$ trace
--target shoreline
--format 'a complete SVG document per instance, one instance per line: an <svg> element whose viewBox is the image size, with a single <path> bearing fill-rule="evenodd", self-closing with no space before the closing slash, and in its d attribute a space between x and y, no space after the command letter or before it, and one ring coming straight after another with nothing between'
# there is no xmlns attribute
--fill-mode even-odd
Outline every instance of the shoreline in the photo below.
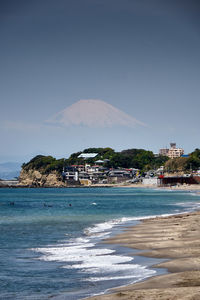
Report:
<svg viewBox="0 0 200 300"><path fill-rule="evenodd" d="M109 244L114 244L124 246L130 249L138 249L138 253L134 252L134 255L155 258L159 258L163 262L156 265L148 266L151 268L160 268L168 270L172 274L162 275L158 274L152 277L147 278L137 283L117 287L113 289L106 290L105 293L110 293L83 299L103 300L126 299L142 299L146 300L167 299L200 299L195 297L195 295L200 295L200 242L199 238L200 230L200 212L196 211L190 213L186 212L172 215L166 217L164 216L150 217L147 219L140 219L140 224L132 226L130 223L123 232L103 241ZM182 190L180 186L175 188L165 187L146 186L137 184L133 186L116 186L123 188L129 187L137 189L146 188L150 188L156 190L163 190L186 191L189 195L188 191L195 192L198 196L200 189L200 185L196 186L191 189L191 186L185 186ZM177 293L180 298L174 298ZM184 252L188 247L189 252ZM190 294L194 298L188 298ZM186 291L190 289L189 295ZM187 298L183 297L187 294ZM101 189L101 187L94 187Z"/></svg>
<svg viewBox="0 0 200 300"><path fill-rule="evenodd" d="M163 190L182 191L195 191L200 193L200 184L193 184L189 185L187 184L171 186L166 186L148 185L140 183L132 184L126 184L122 183L124 184L96 184L85 186L84 185L78 186L44 186L40 187L27 185L12 185L14 186L0 184L0 188L8 188L15 189L22 188L32 189L36 188L36 189L59 188L63 189L74 188L140 188L159 189Z"/></svg>
<svg viewBox="0 0 200 300"><path fill-rule="evenodd" d="M108 300L123 299L121 300L136 299L152 300L159 299L163 300L176 299L199 299L200 295L200 211L185 213L164 217L163 216L148 219L144 219L137 225L131 227L114 237L106 239L104 243L121 245L138 251L135 255L154 258L158 258L164 261L156 265L152 265L151 268L165 268L169 273L162 275L156 275L140 282L114 288L107 291L108 293L90 297L84 299L93 300Z"/></svg>

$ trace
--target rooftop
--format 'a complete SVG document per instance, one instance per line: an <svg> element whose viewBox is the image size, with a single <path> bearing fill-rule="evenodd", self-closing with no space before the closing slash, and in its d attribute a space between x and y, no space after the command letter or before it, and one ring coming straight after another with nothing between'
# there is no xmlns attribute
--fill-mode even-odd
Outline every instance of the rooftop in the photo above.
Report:
<svg viewBox="0 0 200 300"><path fill-rule="evenodd" d="M99 154L95 153L81 153L78 157L78 158L82 158L86 159L89 158L93 158L97 156Z"/></svg>

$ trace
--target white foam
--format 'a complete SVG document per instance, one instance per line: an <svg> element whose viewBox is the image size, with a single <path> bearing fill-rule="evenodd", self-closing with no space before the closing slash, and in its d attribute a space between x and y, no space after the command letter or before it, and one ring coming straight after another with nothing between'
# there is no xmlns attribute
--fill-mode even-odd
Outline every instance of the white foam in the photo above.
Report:
<svg viewBox="0 0 200 300"><path fill-rule="evenodd" d="M105 231L112 229L113 226L117 224L117 222L120 222L116 220L112 220L107 222L96 224L96 225L92 227L87 227L89 228L85 229L84 233L88 235L100 233L100 232L103 233Z"/></svg>
<svg viewBox="0 0 200 300"><path fill-rule="evenodd" d="M101 281L116 280L131 279L137 281L146 277L150 276L156 272L148 269L144 266L142 266L133 263L134 259L132 256L122 255L116 255L114 250L106 248L95 248L97 241L111 234L111 229L120 224L126 224L127 222L141 220L142 217L125 217L116 219L102 223L100 223L86 229L87 236L80 237L72 239L65 243L54 246L47 246L49 247L31 249L42 254L38 259L45 261L54 261L62 263L62 268L77 270L77 272L86 273L88 281ZM154 217L156 216L151 216L142 218L145 219Z"/></svg>
<svg viewBox="0 0 200 300"><path fill-rule="evenodd" d="M84 231L85 234L89 236L103 236L111 233L107 231L110 231L113 227L123 223L129 222L130 221L139 220L142 218L132 217L122 217L124 218L115 219L105 222L97 224L94 225L94 226L86 228Z"/></svg>
<svg viewBox="0 0 200 300"><path fill-rule="evenodd" d="M110 235L112 233L110 231L106 232L103 232L97 233L90 237L93 238L97 237L100 238L104 238Z"/></svg>
<svg viewBox="0 0 200 300"><path fill-rule="evenodd" d="M191 192L191 194L189 195L196 196L200 197L200 193L198 192Z"/></svg>
<svg viewBox="0 0 200 300"><path fill-rule="evenodd" d="M137 264L133 264L134 257L123 255L115 255L115 250L104 248L94 248L94 244L88 243L88 239L82 238L74 239L74 243L66 244L55 247L51 247L32 249L35 251L42 253L42 256L38 259L46 261L54 261L66 263L61 267L71 269L77 269L80 273L95 274L96 276L87 277L86 280L91 281L117 280L124 279L131 279L135 278L136 280L144 278L153 274L155 271L146 269L145 267ZM80 244L76 244L77 241Z"/></svg>
<svg viewBox="0 0 200 300"><path fill-rule="evenodd" d="M131 279L135 278L137 282L140 279L144 279L146 277L151 276L156 273L156 271L146 270L146 272L142 274L138 274L138 273L134 275L129 274L131 275L113 276L96 277L91 277L84 280L85 281L96 282L100 281L117 280Z"/></svg>
<svg viewBox="0 0 200 300"><path fill-rule="evenodd" d="M80 245L69 247L70 246L64 247L57 247L41 248L37 248L33 250L44 254L38 259L46 261L69 262L77 262L86 261L90 258L92 261L92 258L100 257L103 255L110 254L114 252L114 250L108 249L86 249L95 245L92 244L88 244L84 247Z"/></svg>
<svg viewBox="0 0 200 300"><path fill-rule="evenodd" d="M69 242L64 244L60 244L55 247L53 246L49 246L45 248L30 249L40 253L43 255L38 259L46 261L52 261L72 263L71 265L63 266L64 267L78 269L92 269L97 268L103 270L105 270L109 268L113 269L117 269L130 268L130 265L126 266L119 265L133 260L133 258L128 256L112 255L115 251L110 249L102 248L94 248L96 243L96 238L103 238L111 234L111 229L119 224L120 224L132 221L151 218L157 216L150 216L146 217L124 217L119 219L115 219L107 222L97 224L92 227L90 227L85 230L89 235L85 237L80 237L69 240ZM162 216L169 216L169 214L166 214ZM80 264L72 264L78 262Z"/></svg>
<svg viewBox="0 0 200 300"><path fill-rule="evenodd" d="M200 208L200 202L181 202L176 204L180 205L179 206L190 209L191 210L195 210Z"/></svg>
<svg viewBox="0 0 200 300"><path fill-rule="evenodd" d="M124 224L133 221L138 221L146 219L154 218L162 216L163 217L171 216L173 214L163 214L161 215L152 215L148 216L130 217L123 217L118 219L114 219L106 222L97 224L91 227L86 228L84 231L84 232L86 235L92 237L90 236L102 237L105 235L110 234L111 233L107 231L109 231L114 227L118 225Z"/></svg>
<svg viewBox="0 0 200 300"><path fill-rule="evenodd" d="M82 260L81 264L74 264L69 267L72 269L92 269L93 273L94 269L99 271L100 272L107 270L107 271L111 271L111 269L115 271L117 270L128 269L132 268L132 265L123 265L123 263L126 263L132 261L133 259L132 257L116 255L94 255L94 253L91 254L87 253L89 255L82 257L81 261Z"/></svg>
<svg viewBox="0 0 200 300"><path fill-rule="evenodd" d="M90 240L90 239L83 237L77 237L79 238L72 239L72 240L74 244L79 243L77 244L81 243L80 244L84 243L88 243Z"/></svg>

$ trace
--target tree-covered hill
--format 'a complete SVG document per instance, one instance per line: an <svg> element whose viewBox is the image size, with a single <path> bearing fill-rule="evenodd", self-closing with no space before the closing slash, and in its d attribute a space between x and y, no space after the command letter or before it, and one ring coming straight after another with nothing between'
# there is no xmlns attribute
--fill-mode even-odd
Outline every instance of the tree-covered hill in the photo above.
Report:
<svg viewBox="0 0 200 300"><path fill-rule="evenodd" d="M57 159L51 156L37 155L27 163L25 163L22 165L22 169L26 171L28 171L32 169L41 171L43 173L50 173L51 171L55 171L62 172L63 168L63 167L65 164L65 159Z"/></svg>
<svg viewBox="0 0 200 300"><path fill-rule="evenodd" d="M51 156L38 155L29 161L30 162L22 164L22 169L26 171L31 170L29 169L38 170L45 174L55 171L62 172L63 168L64 167L72 165L85 164L85 162L89 163L93 165L98 160L105 160L104 166L110 168L135 168L144 171L157 168L164 164L168 159L167 157L163 156L155 156L152 151L148 151L143 149L130 149L124 150L120 152L115 152L112 148L106 147L108 148L88 148L80 152L75 153L71 154L69 158L57 159ZM97 156L94 158L90 158L86 161L82 158L77 157L82 153L97 153Z"/></svg>

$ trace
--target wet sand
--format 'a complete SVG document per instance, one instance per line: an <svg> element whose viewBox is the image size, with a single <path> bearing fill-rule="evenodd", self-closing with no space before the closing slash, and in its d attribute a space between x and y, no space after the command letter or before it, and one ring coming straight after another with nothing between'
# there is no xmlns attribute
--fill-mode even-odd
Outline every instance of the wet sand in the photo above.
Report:
<svg viewBox="0 0 200 300"><path fill-rule="evenodd" d="M113 289L111 294L107 294L93 297L89 300L112 300L119 299L126 300L134 299L155 300L159 299L164 300L178 299L183 300L189 299L196 300L200 300L200 212L194 212L174 216L164 217L160 217L144 220L136 226L129 228L123 233L105 241L105 243L115 243L123 245L133 249L144 250L143 252L139 251L136 255L142 255L148 257L163 258L163 262L153 267L161 268L165 268L171 273L163 275L156 276L139 283Z"/></svg>

